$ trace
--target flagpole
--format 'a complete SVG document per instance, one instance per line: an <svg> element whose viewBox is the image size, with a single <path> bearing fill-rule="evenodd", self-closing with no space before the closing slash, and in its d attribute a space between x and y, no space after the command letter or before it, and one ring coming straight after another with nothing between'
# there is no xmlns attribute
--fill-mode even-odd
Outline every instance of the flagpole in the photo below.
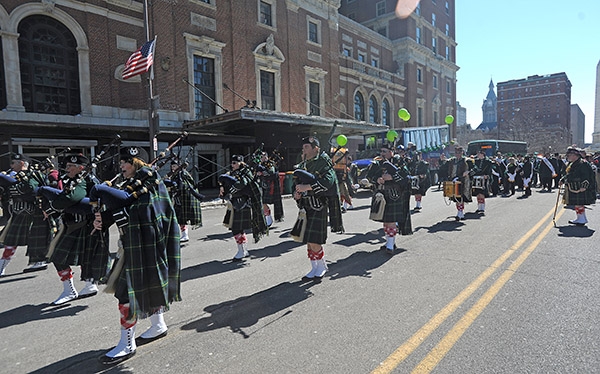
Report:
<svg viewBox="0 0 600 374"><path fill-rule="evenodd" d="M155 158L157 149L156 137L156 133L155 122L158 122L158 115L155 110L154 106L153 85L153 76L154 62L150 68L148 82L148 91L149 97L148 104L149 102L148 115L149 139L150 148L149 159L152 160ZM144 24L146 37L146 41L150 41L149 13L148 8L148 1L144 0Z"/></svg>

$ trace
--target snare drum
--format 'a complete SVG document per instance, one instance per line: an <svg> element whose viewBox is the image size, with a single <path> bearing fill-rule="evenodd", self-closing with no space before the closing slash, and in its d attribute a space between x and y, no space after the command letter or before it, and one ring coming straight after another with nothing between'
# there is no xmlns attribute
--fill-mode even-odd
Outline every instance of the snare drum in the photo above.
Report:
<svg viewBox="0 0 600 374"><path fill-rule="evenodd" d="M485 189L485 177L483 176L473 176L473 189Z"/></svg>
<svg viewBox="0 0 600 374"><path fill-rule="evenodd" d="M417 176L409 176L411 184L411 189L414 190L419 190L419 177Z"/></svg>
<svg viewBox="0 0 600 374"><path fill-rule="evenodd" d="M461 197L460 188L461 182L459 181L454 182L452 181L444 181L444 186L443 195L444 197L455 198L459 198Z"/></svg>

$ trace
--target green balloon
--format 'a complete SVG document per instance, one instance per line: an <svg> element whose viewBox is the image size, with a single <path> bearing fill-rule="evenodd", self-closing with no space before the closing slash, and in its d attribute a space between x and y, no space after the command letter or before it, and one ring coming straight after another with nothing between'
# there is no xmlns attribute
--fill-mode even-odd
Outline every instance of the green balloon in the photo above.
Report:
<svg viewBox="0 0 600 374"><path fill-rule="evenodd" d="M394 130L391 130L386 133L386 137L388 141L393 142L398 137L398 133Z"/></svg>
<svg viewBox="0 0 600 374"><path fill-rule="evenodd" d="M341 134L337 136L336 140L338 145L342 147L346 145L348 140L346 136L342 134Z"/></svg>
<svg viewBox="0 0 600 374"><path fill-rule="evenodd" d="M400 108L398 112L398 117L403 120L406 121L408 121L410 118L410 114L407 109L403 108Z"/></svg>
<svg viewBox="0 0 600 374"><path fill-rule="evenodd" d="M447 115L445 118L445 123L449 125L453 123L454 121L454 117L451 115Z"/></svg>

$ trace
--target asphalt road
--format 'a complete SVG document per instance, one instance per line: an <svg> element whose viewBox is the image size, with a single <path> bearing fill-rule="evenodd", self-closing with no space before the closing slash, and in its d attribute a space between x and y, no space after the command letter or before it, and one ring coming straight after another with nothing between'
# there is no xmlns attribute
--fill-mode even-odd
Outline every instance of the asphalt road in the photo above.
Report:
<svg viewBox="0 0 600 374"><path fill-rule="evenodd" d="M63 291L55 270L21 274L27 262L21 247L0 283L0 373L92 373L96 372L171 373L423 373L600 373L600 332L599 249L595 232L600 225L600 214L596 205L587 207L588 227L568 225L575 212L558 207L556 226L552 223L556 194L540 193L536 188L530 198L489 198L485 217L474 213L477 203L467 205L466 221L454 222L455 209L433 188L423 199L423 211L412 215L414 235L396 238L399 251L393 257L378 248L384 243L381 224L368 220L370 197L365 191L355 198L354 209L344 214L345 234L330 234L324 253L330 269L321 283L300 281L310 267L305 247L288 237L298 211L292 199L284 200L285 222L273 224L269 236L250 247L251 258L243 263L231 263L237 245L221 222L225 210L220 204L203 209L204 227L190 231L191 241L182 249L182 302L175 303L165 317L170 329L167 337L139 348L135 356L119 366L106 368L97 363L97 358L115 345L119 338L119 315L115 297L104 293L57 307L48 305ZM148 320L138 321L137 335L149 326Z"/></svg>

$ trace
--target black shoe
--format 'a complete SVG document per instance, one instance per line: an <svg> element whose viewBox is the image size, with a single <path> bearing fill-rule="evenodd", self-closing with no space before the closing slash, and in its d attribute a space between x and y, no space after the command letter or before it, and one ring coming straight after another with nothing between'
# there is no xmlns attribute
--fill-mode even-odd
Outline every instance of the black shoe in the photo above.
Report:
<svg viewBox="0 0 600 374"><path fill-rule="evenodd" d="M459 221L461 218L458 216L456 216L455 219L455 221Z"/></svg>
<svg viewBox="0 0 600 374"><path fill-rule="evenodd" d="M166 336L168 331L169 330L167 330L162 333L154 337L150 338L145 338L141 337L141 336L135 339L136 344L137 346L141 346L152 342L156 340L160 339Z"/></svg>
<svg viewBox="0 0 600 374"><path fill-rule="evenodd" d="M115 357L111 357L104 355L98 357L98 360L101 364L106 365L115 365L120 363L134 356L136 352L137 351L134 351L130 353L123 356Z"/></svg>
<svg viewBox="0 0 600 374"><path fill-rule="evenodd" d="M78 299L82 299L90 297L97 295L98 292L96 291L97 292L93 292L85 294L78 294L77 300Z"/></svg>

